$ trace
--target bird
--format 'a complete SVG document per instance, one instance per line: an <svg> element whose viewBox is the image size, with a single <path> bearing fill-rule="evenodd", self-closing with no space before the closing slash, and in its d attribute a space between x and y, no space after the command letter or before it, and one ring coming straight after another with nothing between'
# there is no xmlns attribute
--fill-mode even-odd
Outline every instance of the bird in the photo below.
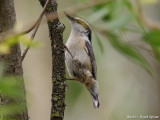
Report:
<svg viewBox="0 0 160 120"><path fill-rule="evenodd" d="M92 97L93 103L94 108L99 108L100 104L99 97L98 88L97 73L97 69L96 62L92 45L91 37L92 31L90 26L86 21L81 18L77 17L73 17L68 14L69 13L64 12L70 21L71 25L71 32L69 37L65 45L67 49L65 52L65 61L68 72L71 78L75 80L80 82L83 86L87 88L89 92Z"/></svg>

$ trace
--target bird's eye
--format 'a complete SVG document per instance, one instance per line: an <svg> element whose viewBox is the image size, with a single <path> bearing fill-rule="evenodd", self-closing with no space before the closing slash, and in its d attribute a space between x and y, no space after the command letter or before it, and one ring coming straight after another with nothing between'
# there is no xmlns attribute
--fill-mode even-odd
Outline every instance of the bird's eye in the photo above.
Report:
<svg viewBox="0 0 160 120"><path fill-rule="evenodd" d="M87 34L89 34L89 31L87 29Z"/></svg>
<svg viewBox="0 0 160 120"><path fill-rule="evenodd" d="M88 32L87 31L83 31L80 33L88 35Z"/></svg>
<svg viewBox="0 0 160 120"><path fill-rule="evenodd" d="M85 33L88 35L89 33L89 31L87 29Z"/></svg>

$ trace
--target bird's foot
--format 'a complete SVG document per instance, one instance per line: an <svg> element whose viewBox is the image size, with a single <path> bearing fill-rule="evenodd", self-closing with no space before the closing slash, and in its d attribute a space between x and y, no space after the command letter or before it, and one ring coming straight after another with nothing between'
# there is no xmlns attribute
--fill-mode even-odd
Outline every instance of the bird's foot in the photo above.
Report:
<svg viewBox="0 0 160 120"><path fill-rule="evenodd" d="M64 49L68 51L68 52L71 56L74 60L74 58L72 54L69 50L66 45L64 45Z"/></svg>
<svg viewBox="0 0 160 120"><path fill-rule="evenodd" d="M77 64L79 63L78 57L77 59L75 56L74 61L74 63Z"/></svg>
<svg viewBox="0 0 160 120"><path fill-rule="evenodd" d="M75 63L76 67L80 68L79 69L83 67L83 66L79 60L79 59L75 57L73 62Z"/></svg>

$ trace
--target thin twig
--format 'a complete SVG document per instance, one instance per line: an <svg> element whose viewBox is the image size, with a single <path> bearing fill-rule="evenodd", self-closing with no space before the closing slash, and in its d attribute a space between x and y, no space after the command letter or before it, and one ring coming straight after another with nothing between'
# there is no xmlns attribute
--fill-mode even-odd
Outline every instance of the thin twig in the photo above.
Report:
<svg viewBox="0 0 160 120"><path fill-rule="evenodd" d="M136 45L134 46L144 50L145 51L152 57L155 58L154 54L152 50L148 49L145 47L141 45Z"/></svg>
<svg viewBox="0 0 160 120"><path fill-rule="evenodd" d="M73 7L67 10L69 13L69 15L75 15L77 12L82 11L83 11L90 8L100 4L103 4L114 1L115 0L108 0L104 2L102 2L92 1L88 3L82 3L84 4L81 3L77 5L76 5ZM53 17L53 16L54 13L50 13L48 14L47 15L47 20L51 20ZM65 12L59 12L59 18L61 18L65 16L64 13ZM55 17L56 17L58 16L54 16Z"/></svg>
<svg viewBox="0 0 160 120"><path fill-rule="evenodd" d="M39 17L36 22L35 22L33 26L32 26L27 30L24 31L19 34L22 35L26 34L30 32L39 24L40 24L41 21L44 15L48 5L51 0L47 0L47 2L46 2L42 12L41 13Z"/></svg>
<svg viewBox="0 0 160 120"><path fill-rule="evenodd" d="M23 61L27 53L30 48L30 46L26 46L26 47L23 52L21 57L21 61ZM38 29L40 24L38 24L34 30L34 31L31 36L31 40L33 41L36 33Z"/></svg>
<svg viewBox="0 0 160 120"><path fill-rule="evenodd" d="M137 6L137 10L138 8L137 14L138 14L140 19L144 24L147 28L152 29L160 29L160 23L154 21L154 22L147 19L145 15L143 13L142 7L140 1L141 0L136 0Z"/></svg>
<svg viewBox="0 0 160 120"><path fill-rule="evenodd" d="M47 0L47 2L45 3L45 6L44 6L42 13L40 14L40 16L39 16L38 20L36 22L32 27L27 30L26 31L22 32L22 34L27 34L29 32L34 29L34 32L32 33L31 38L32 41L33 41L39 27L42 19L45 13L46 10L47 9L47 7L50 1L50 0ZM30 47L30 46L28 46L24 49L21 59L23 61ZM35 28L35 29L34 28Z"/></svg>
<svg viewBox="0 0 160 120"><path fill-rule="evenodd" d="M108 0L105 2L92 2L94 1L87 3L89 4L83 4L85 3L81 4L75 5L75 7L72 7L72 8L68 10L70 15L75 15L77 12L88 9L92 7L100 4L104 4L108 2L115 1L113 0ZM16 34L17 36L26 34L30 32L36 27L38 23L40 23L42 19L46 8L44 6L44 8L41 14L34 24L28 29L20 33ZM53 19L53 14L55 13L50 13L45 16L47 16L47 20L49 20ZM59 14L59 18L61 18L65 16L63 12L60 12ZM3 41L3 37L2 39L1 37L0 42ZM58 17L54 15L55 20L56 18Z"/></svg>

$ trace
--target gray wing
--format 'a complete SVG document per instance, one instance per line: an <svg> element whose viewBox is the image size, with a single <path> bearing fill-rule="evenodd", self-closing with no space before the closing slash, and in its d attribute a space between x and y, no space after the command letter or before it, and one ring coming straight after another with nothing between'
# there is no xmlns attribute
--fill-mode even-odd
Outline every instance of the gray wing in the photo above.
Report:
<svg viewBox="0 0 160 120"><path fill-rule="evenodd" d="M97 70L95 58L92 46L90 42L91 41L86 41L86 45L88 53L88 54L90 57L92 68L92 75L96 81L97 79Z"/></svg>

